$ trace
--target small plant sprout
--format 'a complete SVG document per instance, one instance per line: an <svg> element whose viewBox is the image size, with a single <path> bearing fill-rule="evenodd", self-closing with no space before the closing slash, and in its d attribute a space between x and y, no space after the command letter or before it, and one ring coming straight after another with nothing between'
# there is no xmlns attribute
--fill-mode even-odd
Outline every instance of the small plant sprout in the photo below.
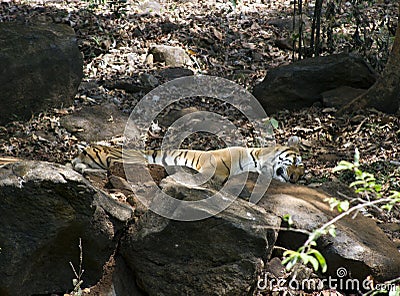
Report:
<svg viewBox="0 0 400 296"><path fill-rule="evenodd" d="M283 216L283 220L288 223L289 228L292 226L293 222L292 216L289 214L287 214Z"/></svg>
<svg viewBox="0 0 400 296"><path fill-rule="evenodd" d="M327 201L330 206L331 210L332 210L335 208L337 208L338 212L340 213L348 210L350 206L350 202L346 200L342 201L335 198L327 198L323 200L325 201L326 203Z"/></svg>
<svg viewBox="0 0 400 296"><path fill-rule="evenodd" d="M79 248L80 252L79 261L79 271L77 272L72 262L69 262L70 265L74 273L75 277L72 281L74 287L72 293L69 295L74 296L82 296L83 294L83 290L82 292L81 285L83 284L83 280L81 279L84 272L84 270L82 268L83 259L83 255L82 242L80 237L79 240Z"/></svg>
<svg viewBox="0 0 400 296"><path fill-rule="evenodd" d="M268 118L263 119L263 122L267 125L273 126L271 127L274 129L278 129L279 125L279 123L275 118L271 117L266 117Z"/></svg>

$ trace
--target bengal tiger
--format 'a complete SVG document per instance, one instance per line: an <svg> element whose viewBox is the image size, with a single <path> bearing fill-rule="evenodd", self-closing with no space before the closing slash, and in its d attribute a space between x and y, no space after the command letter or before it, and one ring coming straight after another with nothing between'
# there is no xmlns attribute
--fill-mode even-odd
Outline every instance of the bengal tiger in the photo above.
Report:
<svg viewBox="0 0 400 296"><path fill-rule="evenodd" d="M91 145L81 152L76 158L72 160L72 164L75 170L82 172L88 169L103 169L108 170L116 162L138 163L145 164L155 164L165 166L181 166L191 168L202 174L206 174L213 171L213 177L222 182L225 182L229 176L237 175L247 171L261 173L266 172L272 165L273 177L282 182L288 182L295 183L304 175L305 169L299 151L299 137L291 137L286 146L277 145L273 147L259 148L232 147L216 150L205 151L180 149L167 151L161 150L131 150L116 148L100 145Z"/></svg>
<svg viewBox="0 0 400 296"><path fill-rule="evenodd" d="M8 164L17 162L21 161L21 159L10 157L0 157L0 168Z"/></svg>

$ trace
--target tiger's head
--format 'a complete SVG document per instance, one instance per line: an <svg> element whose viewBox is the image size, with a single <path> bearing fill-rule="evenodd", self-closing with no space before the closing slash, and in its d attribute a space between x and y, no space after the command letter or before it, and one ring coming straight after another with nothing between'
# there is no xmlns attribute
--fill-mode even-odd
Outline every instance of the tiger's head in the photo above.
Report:
<svg viewBox="0 0 400 296"><path fill-rule="evenodd" d="M273 170L268 174L272 173L272 177L282 182L289 182L294 183L298 181L305 173L305 168L301 158L299 149L300 141L298 137L294 136L289 139L287 144L282 146L277 145L275 148L274 153L265 163L264 168L266 170Z"/></svg>
<svg viewBox="0 0 400 296"><path fill-rule="evenodd" d="M104 169L104 168L98 165L95 159L97 158L95 150L91 147L87 147L80 152L78 156L74 158L71 162L74 169L75 170L82 173L88 168Z"/></svg>
<svg viewBox="0 0 400 296"><path fill-rule="evenodd" d="M285 161L293 163L289 165L288 164L284 164L280 165L278 164L274 170L274 178L277 179L282 182L287 182L296 183L305 173L305 169L300 156L296 156L294 159L290 160L289 161L290 157Z"/></svg>

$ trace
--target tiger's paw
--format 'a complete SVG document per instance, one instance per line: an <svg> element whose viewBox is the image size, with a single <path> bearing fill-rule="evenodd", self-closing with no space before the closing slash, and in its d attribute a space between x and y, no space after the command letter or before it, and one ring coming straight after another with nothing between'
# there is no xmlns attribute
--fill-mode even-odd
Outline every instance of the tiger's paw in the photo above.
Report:
<svg viewBox="0 0 400 296"><path fill-rule="evenodd" d="M83 175L90 174L96 174L101 173L99 174L107 173L107 170L103 169L92 168L83 163L76 163L75 165L73 164L71 165L73 169Z"/></svg>

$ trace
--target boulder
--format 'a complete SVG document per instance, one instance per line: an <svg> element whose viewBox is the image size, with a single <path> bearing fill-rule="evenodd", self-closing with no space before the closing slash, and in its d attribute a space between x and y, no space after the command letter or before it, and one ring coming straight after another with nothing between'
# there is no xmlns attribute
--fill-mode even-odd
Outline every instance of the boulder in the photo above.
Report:
<svg viewBox="0 0 400 296"><path fill-rule="evenodd" d="M27 120L35 113L41 112L49 108L58 108L72 105L74 98L83 75L83 59L78 47L74 31L71 27L61 24L34 24L0 23L0 65L0 126L12 120L18 119Z"/></svg>
<svg viewBox="0 0 400 296"><path fill-rule="evenodd" d="M362 94L366 92L366 90L364 89L355 88L347 86L341 86L339 87L322 93L322 102L324 107L332 107L338 109L349 103L354 99Z"/></svg>
<svg viewBox="0 0 400 296"><path fill-rule="evenodd" d="M204 220L186 222L171 220L160 216L148 210L135 225L131 225L121 243L120 252L128 267L135 273L139 286L149 295L246 295L254 286L257 274L262 266L262 259L267 259L271 253L276 237L276 231L264 227L269 225L275 228L280 225L280 219L272 214L267 214L264 210L241 199L237 199L225 211ZM188 188L171 181L168 177L162 184L164 191L171 196L184 200L201 200L216 193L210 189L202 189ZM195 212L206 212L210 210L204 208L199 204L189 209ZM183 209L178 206L174 211L178 212ZM228 198L224 195L220 198Z"/></svg>
<svg viewBox="0 0 400 296"><path fill-rule="evenodd" d="M362 58L352 54L338 54L336 55L324 56L297 61L291 64L271 69L267 74L263 81L254 87L253 94L260 102L266 112L270 114L285 109L292 110L311 106L316 103L320 103L322 99L322 93L334 89L344 86L361 89L368 89L376 81L376 75L374 72Z"/></svg>
<svg viewBox="0 0 400 296"><path fill-rule="evenodd" d="M82 288L94 285L102 277L103 267L115 250L118 239L118 234L126 223L133 215L132 209L112 199L105 193L89 184L81 175L64 166L45 162L26 161L7 165L0 169L0 279L0 295L22 295L62 293L73 289L72 280L75 276L69 264L71 261L78 272L80 252L78 246L80 237L82 242L83 257L82 266L84 272L82 277L83 283Z"/></svg>
<svg viewBox="0 0 400 296"><path fill-rule="evenodd" d="M400 254L395 245L376 224L373 220L359 214L353 219L351 214L335 223L337 236L333 237L327 235L320 238L317 242L317 247L327 260L328 268L327 274L337 278L337 270L341 267L346 269L347 276L362 282L367 276L372 275L375 280L382 281L389 280L397 277L400 273ZM304 186L279 183L273 181L266 194L257 205L281 217L287 214L291 215L294 223L291 227L311 231L319 227L337 215L337 211L331 211L325 199L332 196ZM289 249L295 250L303 244L308 237L304 234L293 231L281 231L276 245Z"/></svg>
<svg viewBox="0 0 400 296"><path fill-rule="evenodd" d="M85 106L80 110L69 115L62 117L60 121L61 125L65 127L69 132L73 133L78 137L88 142L94 142L106 139L110 139L117 135L123 135L125 128L125 126L128 121L129 116L121 112L116 105L108 103L106 104L91 106Z"/></svg>
<svg viewBox="0 0 400 296"><path fill-rule="evenodd" d="M176 67L181 67L185 65L191 65L192 63L189 56L186 54L185 50L179 47L170 46L164 45L154 45L149 51L153 56L155 62L165 62L165 66Z"/></svg>

